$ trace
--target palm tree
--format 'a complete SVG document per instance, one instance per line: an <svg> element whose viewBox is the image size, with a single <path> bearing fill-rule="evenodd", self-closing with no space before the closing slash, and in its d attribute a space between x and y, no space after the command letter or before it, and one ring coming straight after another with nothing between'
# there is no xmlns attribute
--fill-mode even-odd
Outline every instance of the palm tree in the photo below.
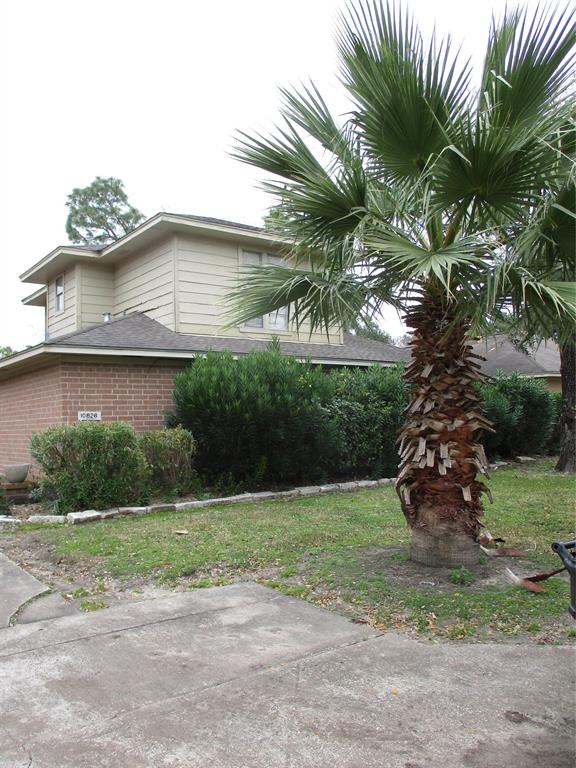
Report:
<svg viewBox="0 0 576 768"><path fill-rule="evenodd" d="M527 312L551 322L560 317L576 317L575 285L552 279L506 246L510 228L541 203L542 192L558 173L553 141L571 113L567 91L573 72L575 34L574 13L540 10L531 19L525 11L509 12L500 23L492 22L480 88L472 89L470 65L460 63L448 40L425 43L408 13L375 0L366 0L350 8L341 21L338 42L342 80L352 103L351 113L339 124L313 83L296 91L283 90L282 124L270 135L240 133L235 157L274 175L264 186L276 196L282 214L276 218L293 265L249 268L230 297L232 324L290 305L295 323L328 328L335 322L349 328L364 312L370 316L387 303L401 311L413 333L407 377L413 388L400 441L401 461L396 485L404 515L412 532L411 559L428 564L470 564L477 561L484 483L488 463L479 438L490 426L483 415L475 385L481 374L468 340L492 311Z"/></svg>

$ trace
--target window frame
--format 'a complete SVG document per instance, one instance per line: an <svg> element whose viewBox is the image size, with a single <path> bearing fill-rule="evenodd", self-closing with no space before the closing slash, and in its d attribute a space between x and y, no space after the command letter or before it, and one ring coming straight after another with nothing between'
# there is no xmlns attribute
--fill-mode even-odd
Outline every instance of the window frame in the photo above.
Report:
<svg viewBox="0 0 576 768"><path fill-rule="evenodd" d="M65 310L65 274L63 273L55 277L54 284L54 311L55 315L62 314ZM61 291L59 291L59 280L61 283ZM59 300L61 296L61 307L59 307Z"/></svg>
<svg viewBox="0 0 576 768"><path fill-rule="evenodd" d="M264 333L281 334L290 334L289 322L290 324L289 307L287 306L276 311L243 323L241 327L241 331L259 331ZM241 249L240 254L240 269L251 264L244 258L247 254L254 256L259 256L259 266L268 263L272 263L272 259L282 265L283 261L282 256L265 251L259 251L248 249ZM284 327L278 329L272 325L279 317L284 319ZM249 325L255 320L262 320L262 325ZM273 316L276 320L272 320Z"/></svg>

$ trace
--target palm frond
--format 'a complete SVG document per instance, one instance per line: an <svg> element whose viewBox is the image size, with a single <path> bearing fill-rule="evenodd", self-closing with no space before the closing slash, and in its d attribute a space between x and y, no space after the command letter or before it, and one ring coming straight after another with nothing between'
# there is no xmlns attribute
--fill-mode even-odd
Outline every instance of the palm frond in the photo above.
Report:
<svg viewBox="0 0 576 768"><path fill-rule="evenodd" d="M256 266L247 268L239 280L237 288L228 295L230 326L241 324L251 319L276 311L289 305L291 318L299 329L307 322L311 332L323 328L328 335L334 327L350 327L373 301L363 279L344 270L327 269L322 272L269 265L260 267Z"/></svg>
<svg viewBox="0 0 576 768"><path fill-rule="evenodd" d="M407 238L405 233L399 230L380 228L369 230L365 238L365 245L371 252L371 257L381 270L398 281L413 281L426 282L430 279L436 280L450 296L456 272L460 283L464 277L469 281L479 269L485 269L485 254L486 246L478 236L458 239L448 246L436 249L423 247Z"/></svg>
<svg viewBox="0 0 576 768"><path fill-rule="evenodd" d="M565 98L564 90L573 75L576 37L575 11L568 6L558 14L550 6L538 7L530 18L528 9L507 11L500 24L493 20L484 67L478 107L480 113L495 126L506 126L531 123L547 113L556 102Z"/></svg>
<svg viewBox="0 0 576 768"><path fill-rule="evenodd" d="M432 155L439 152L446 146L445 127L453 122L466 105L470 74L469 64L459 67L458 56L452 55L450 39L438 44L434 36L427 48L411 16L389 4L363 2L357 7L350 7L349 15L343 19L338 45L342 63L342 79L358 105L354 119L371 163L383 174L398 177L416 177L422 173Z"/></svg>

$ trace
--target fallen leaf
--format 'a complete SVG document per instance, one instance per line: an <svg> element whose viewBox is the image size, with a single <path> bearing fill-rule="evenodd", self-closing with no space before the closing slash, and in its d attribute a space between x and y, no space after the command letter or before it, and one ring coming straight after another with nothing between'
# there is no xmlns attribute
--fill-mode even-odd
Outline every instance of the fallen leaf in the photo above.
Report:
<svg viewBox="0 0 576 768"><path fill-rule="evenodd" d="M186 530L176 530L172 532L176 535L188 535L190 531Z"/></svg>

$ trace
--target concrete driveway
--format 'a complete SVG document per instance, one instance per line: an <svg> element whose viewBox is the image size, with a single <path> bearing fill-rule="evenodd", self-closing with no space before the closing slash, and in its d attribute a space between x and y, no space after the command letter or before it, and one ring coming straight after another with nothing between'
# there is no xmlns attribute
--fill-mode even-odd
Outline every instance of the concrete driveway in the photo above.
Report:
<svg viewBox="0 0 576 768"><path fill-rule="evenodd" d="M566 647L500 645L456 645L419 642L395 633L381 634L314 606L249 582L120 606L92 614L65 617L0 630L0 767L5 768L424 768L572 768L574 761L574 651Z"/></svg>

